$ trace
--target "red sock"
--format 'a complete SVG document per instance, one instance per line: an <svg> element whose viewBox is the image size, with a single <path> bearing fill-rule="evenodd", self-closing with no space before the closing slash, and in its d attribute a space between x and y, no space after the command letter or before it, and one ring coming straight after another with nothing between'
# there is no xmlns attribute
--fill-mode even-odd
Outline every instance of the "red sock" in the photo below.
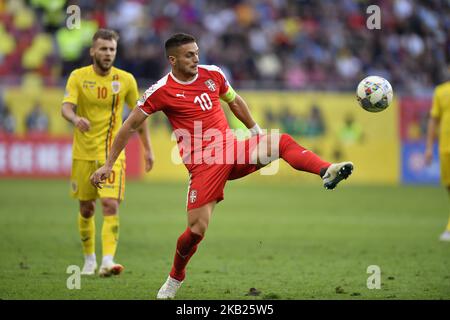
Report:
<svg viewBox="0 0 450 320"><path fill-rule="evenodd" d="M320 175L321 173L321 169L330 167L331 163L324 161L318 156L311 151L306 149L298 144L290 135L286 134L282 134L280 138L279 149L280 157L290 164L294 169L308 172L313 173ZM322 173L324 173L323 169Z"/></svg>
<svg viewBox="0 0 450 320"><path fill-rule="evenodd" d="M178 238L176 251L173 264L172 269L169 276L179 281L183 281L185 277L185 268L187 264L191 257L195 252L199 243L203 238L203 236L192 232L189 227L188 227L182 235Z"/></svg>

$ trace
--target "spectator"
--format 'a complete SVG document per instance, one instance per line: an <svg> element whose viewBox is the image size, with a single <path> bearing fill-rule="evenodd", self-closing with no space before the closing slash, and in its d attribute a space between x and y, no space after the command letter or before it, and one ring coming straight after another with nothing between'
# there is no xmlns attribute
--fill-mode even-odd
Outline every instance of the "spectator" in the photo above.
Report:
<svg viewBox="0 0 450 320"><path fill-rule="evenodd" d="M339 133L339 137L343 145L351 145L355 144L360 143L363 141L364 136L362 128L354 119L353 115L352 114L348 114L345 118L343 127L341 128Z"/></svg>
<svg viewBox="0 0 450 320"><path fill-rule="evenodd" d="M30 113L26 118L26 128L28 133L44 133L48 132L48 128L49 124L48 116L44 113L40 105L41 104L35 104L35 105Z"/></svg>
<svg viewBox="0 0 450 320"><path fill-rule="evenodd" d="M118 30L124 41L119 45L120 59L116 64L131 71L141 82L150 83L160 78L164 73L165 58L159 50L165 37L180 30L195 35L202 45L201 64L217 64L220 60L236 87L258 89L354 90L358 82L367 74L375 74L388 78L396 91L420 93L430 92L434 86L443 81L446 62L450 57L450 1L422 1L402 0L380 1L382 15L381 30L368 30L365 25L367 1L292 1L284 0L256 2L251 0L231 1L220 0L216 1L195 0L171 1L116 0L105 5L105 1L83 1L77 2L81 9L83 32L66 28L60 14L64 1L33 0L29 2L13 1L6 2L4 35L0 32L1 39L16 39L17 44L0 45L0 73L5 72L11 76L21 76L25 71L15 62L23 60L22 56L33 43L33 37L45 31L50 31L62 65L62 75L66 76L73 66L82 65L88 56L85 46L86 40L98 25L109 27ZM10 55L3 59L1 54ZM35 62L31 53L31 63Z"/></svg>
<svg viewBox="0 0 450 320"><path fill-rule="evenodd" d="M318 105L312 105L311 108L309 117L307 120L307 128L305 133L306 135L314 137L323 135L325 132L325 121L324 121L322 113Z"/></svg>
<svg viewBox="0 0 450 320"><path fill-rule="evenodd" d="M15 132L16 124L16 122L8 107L3 107L5 108L0 108L0 132L7 133L11 134Z"/></svg>

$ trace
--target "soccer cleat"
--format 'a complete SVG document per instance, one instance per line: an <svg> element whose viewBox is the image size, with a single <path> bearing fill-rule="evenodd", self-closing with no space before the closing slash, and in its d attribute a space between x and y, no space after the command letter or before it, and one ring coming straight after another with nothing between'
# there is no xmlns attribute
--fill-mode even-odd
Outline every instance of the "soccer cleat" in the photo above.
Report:
<svg viewBox="0 0 450 320"><path fill-rule="evenodd" d="M85 262L83 268L81 272L81 275L94 275L97 269L97 264L95 260L85 260Z"/></svg>
<svg viewBox="0 0 450 320"><path fill-rule="evenodd" d="M182 282L168 276L167 280L166 281L162 286L158 292L157 297L157 299L172 299L174 298L177 291L181 286Z"/></svg>
<svg viewBox="0 0 450 320"><path fill-rule="evenodd" d="M353 170L353 162L343 162L341 163L331 164L326 171L322 178L324 183L324 187L330 190L334 189L341 180L346 179L350 176Z"/></svg>
<svg viewBox="0 0 450 320"><path fill-rule="evenodd" d="M443 241L450 242L450 231L447 230L441 234L439 239L441 240L439 241Z"/></svg>
<svg viewBox="0 0 450 320"><path fill-rule="evenodd" d="M100 277L109 277L113 275L118 275L122 273L124 269L124 267L120 264L115 263L113 262L109 262L111 263L103 264L101 266L99 272Z"/></svg>

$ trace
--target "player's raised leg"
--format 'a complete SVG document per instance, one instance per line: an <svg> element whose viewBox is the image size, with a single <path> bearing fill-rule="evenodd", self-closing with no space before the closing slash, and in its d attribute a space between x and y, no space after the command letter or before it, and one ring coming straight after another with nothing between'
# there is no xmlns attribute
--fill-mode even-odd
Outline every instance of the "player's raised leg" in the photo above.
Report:
<svg viewBox="0 0 450 320"><path fill-rule="evenodd" d="M81 272L82 275L94 275L96 271L97 267L96 257L95 252L95 221L94 217L95 207L95 200L89 200L87 201L80 201L80 212L78 218L78 224L83 253L85 258L84 265Z"/></svg>
<svg viewBox="0 0 450 320"><path fill-rule="evenodd" d="M166 281L160 289L157 295L157 299L171 299L175 297L177 291L180 287L185 277L185 272L186 266L191 258L197 250L198 245L203 238L208 227L209 221L215 205L217 201L213 201L199 208L193 209L188 211L188 226L182 235L178 239L172 269Z"/></svg>
<svg viewBox="0 0 450 320"><path fill-rule="evenodd" d="M266 164L268 163L267 159L273 160L279 157L286 161L292 167L297 170L308 172L319 175L322 179L326 189L334 189L341 180L346 179L350 176L353 170L353 164L350 162L345 162L333 164L323 160L316 154L300 145L288 134L272 134L261 136L257 149L251 156L258 156L258 162Z"/></svg>
<svg viewBox="0 0 450 320"><path fill-rule="evenodd" d="M103 277L107 277L113 275L118 275L124 270L123 266L114 262L114 257L117 247L119 236L119 216L118 214L119 200L110 198L101 198L103 212L102 241L102 250L103 254L102 263L98 274Z"/></svg>

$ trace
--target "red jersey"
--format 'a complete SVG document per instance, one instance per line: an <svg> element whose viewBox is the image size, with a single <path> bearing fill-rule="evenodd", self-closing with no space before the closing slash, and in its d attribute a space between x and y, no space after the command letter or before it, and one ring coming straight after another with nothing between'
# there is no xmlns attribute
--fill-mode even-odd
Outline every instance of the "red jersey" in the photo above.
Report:
<svg viewBox="0 0 450 320"><path fill-rule="evenodd" d="M171 72L146 90L142 98L138 102L138 107L147 115L160 111L164 112L168 118L176 136L181 155L185 163L188 155L199 149L203 150L212 143L223 144L226 140L234 137L230 130L225 114L221 107L220 96L228 91L229 84L219 67L212 65L199 65L196 77L187 83L176 79ZM222 138L217 140L219 132Z"/></svg>

